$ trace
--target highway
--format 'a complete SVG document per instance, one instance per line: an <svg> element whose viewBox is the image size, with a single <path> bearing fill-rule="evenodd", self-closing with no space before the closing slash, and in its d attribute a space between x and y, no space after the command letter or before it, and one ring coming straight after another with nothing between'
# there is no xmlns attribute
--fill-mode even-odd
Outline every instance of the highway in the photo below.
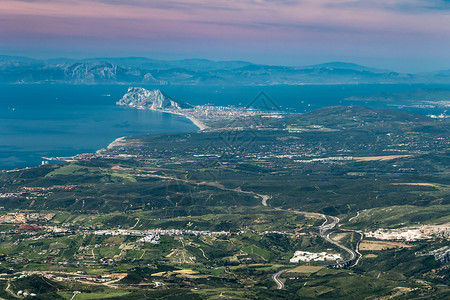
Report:
<svg viewBox="0 0 450 300"><path fill-rule="evenodd" d="M341 262L325 265L325 267L331 267L335 266L342 267L348 267L357 259L357 254L352 250L345 246L334 241L329 237L332 232L328 232L336 227L340 220L339 218L332 216L322 215L325 219L324 223L319 227L319 234L323 239L332 244L333 244L350 254L349 258ZM276 284L278 289L284 289L284 284L279 280L279 276L290 269L283 269L272 275L272 279Z"/></svg>
<svg viewBox="0 0 450 300"><path fill-rule="evenodd" d="M281 270L274 274L272 276L273 282L274 280L277 286L277 289L283 289L284 287L284 283L279 280L279 276L288 270L290 269L284 269L282 270Z"/></svg>
<svg viewBox="0 0 450 300"><path fill-rule="evenodd" d="M329 237L332 232L328 233L327 232L334 228L339 222L339 218L331 216L328 216L324 215L325 221L320 227L319 232L320 236L328 242L333 244L350 254L350 258L347 259L341 262L328 265L326 266L348 266L356 259L357 255L354 251L345 246L338 243L334 241Z"/></svg>

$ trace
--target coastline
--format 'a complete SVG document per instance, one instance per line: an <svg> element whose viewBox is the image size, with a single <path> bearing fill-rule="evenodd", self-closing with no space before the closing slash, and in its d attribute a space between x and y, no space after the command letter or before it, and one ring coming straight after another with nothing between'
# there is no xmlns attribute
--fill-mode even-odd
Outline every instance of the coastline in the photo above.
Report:
<svg viewBox="0 0 450 300"><path fill-rule="evenodd" d="M190 120L193 124L199 128L199 132L200 131L210 128L207 126L198 119L192 116L189 116L182 112L169 111L163 110L154 110L157 111L164 112L182 116Z"/></svg>
<svg viewBox="0 0 450 300"><path fill-rule="evenodd" d="M150 109L150 110L177 115L182 116L190 120L194 125L198 127L198 131L202 131L209 128L208 126L207 126L198 119L194 117L190 116L187 115L181 112L178 112L166 110L162 110ZM118 147L122 145L126 145L127 144L126 140L127 136L123 136L118 138L113 141L105 148L100 149L95 152L97 153L101 153L103 149L104 150L106 149L110 149L114 147Z"/></svg>
<svg viewBox="0 0 450 300"><path fill-rule="evenodd" d="M109 149L113 147L117 147L126 143L124 143L126 136L122 136L122 137L117 138L106 147L106 149ZM97 150L97 152L98 152L104 149L105 148Z"/></svg>
<svg viewBox="0 0 450 300"><path fill-rule="evenodd" d="M165 110L157 110L151 109L154 111L182 116L190 120L194 125L198 127L198 131L200 131L210 128L204 124L198 119L192 116L187 115L182 112L178 112ZM127 144L126 140L127 136L122 136L115 139L105 147L93 151L92 154L98 154L107 149L115 147L119 147ZM61 157L61 159L51 159L48 157L42 157L42 159L48 161L52 161L67 162L77 160L73 158L82 153L79 153L70 157ZM39 167L43 164L38 164L38 165L22 167L10 169L1 169L0 172L15 172L32 168Z"/></svg>

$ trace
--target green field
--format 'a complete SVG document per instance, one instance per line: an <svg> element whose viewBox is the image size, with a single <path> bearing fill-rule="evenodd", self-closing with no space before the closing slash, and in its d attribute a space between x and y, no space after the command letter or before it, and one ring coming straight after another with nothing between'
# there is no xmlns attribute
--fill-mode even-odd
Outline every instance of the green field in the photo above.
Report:
<svg viewBox="0 0 450 300"><path fill-rule="evenodd" d="M430 252L450 246L445 230L430 234L427 238L401 242L405 246L385 249L360 248L361 260L339 269L322 261L290 263L295 251L338 253L345 258L351 256L340 247L326 240L322 225L337 217L340 223L326 232L339 243L356 251L362 237L370 242L367 232L379 229L401 229L426 225L442 225L450 222L450 119L439 120L398 111L385 111L354 107L322 108L306 114L286 114L281 118L255 118L253 126L244 130L230 129L222 122L209 131L128 137L120 148L110 148L97 158L0 173L0 216L4 222L0 227L0 298L12 299L18 291L32 292L42 299L71 299L74 291L81 291L73 299L243 299L352 299L444 299L450 295L448 264L439 262ZM272 276L281 270L291 270L280 275L284 288L278 290ZM31 217L35 213L55 213L51 220ZM150 233L160 238L154 243L139 241Z"/></svg>

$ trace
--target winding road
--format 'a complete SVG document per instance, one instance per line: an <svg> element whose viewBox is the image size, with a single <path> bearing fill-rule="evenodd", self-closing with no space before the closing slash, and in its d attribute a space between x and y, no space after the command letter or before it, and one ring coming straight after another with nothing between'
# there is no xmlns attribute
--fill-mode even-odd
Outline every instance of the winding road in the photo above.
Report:
<svg viewBox="0 0 450 300"><path fill-rule="evenodd" d="M340 222L339 218L331 216L328 216L324 215L325 221L320 227L319 232L320 236L328 242L333 244L350 254L350 258L347 259L341 262L327 265L325 266L350 266L351 263L356 259L357 255L354 251L349 248L334 241L330 238L330 234L334 232L332 232L326 233L335 227Z"/></svg>
<svg viewBox="0 0 450 300"><path fill-rule="evenodd" d="M221 190L234 192L244 194L251 195L257 198L261 198L261 205L268 207L267 201L271 199L272 197L268 195L260 194L250 191L243 191L240 187L231 189L225 187L221 184L217 182L205 182L207 181L198 182L191 180L177 178L168 176L152 174L144 174L138 173L133 175L142 177L146 177L162 179L177 181L186 183L199 186L208 186L217 188Z"/></svg>
<svg viewBox="0 0 450 300"><path fill-rule="evenodd" d="M319 228L319 234L323 239L332 244L333 244L348 253L350 256L349 258L341 262L325 265L323 267L349 267L353 264L354 265L358 262L357 257L357 253L349 248L334 241L329 236L335 231L330 231L336 227L340 220L339 218L332 216L322 215L325 220L323 224ZM279 280L280 275L291 269L283 269L272 275L272 279L276 284L278 289L284 289L284 284ZM356 263L353 262L356 260Z"/></svg>
<svg viewBox="0 0 450 300"><path fill-rule="evenodd" d="M289 270L290 269L285 269L281 270L274 274L272 276L273 282L274 280L277 286L277 289L283 289L284 287L284 283L279 280L279 276L285 272Z"/></svg>

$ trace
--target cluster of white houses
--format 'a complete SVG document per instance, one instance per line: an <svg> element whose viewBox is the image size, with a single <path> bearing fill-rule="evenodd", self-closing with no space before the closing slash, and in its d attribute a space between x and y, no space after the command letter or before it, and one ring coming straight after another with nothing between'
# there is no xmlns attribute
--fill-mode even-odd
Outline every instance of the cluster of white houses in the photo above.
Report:
<svg viewBox="0 0 450 300"><path fill-rule="evenodd" d="M290 260L291 263L305 262L316 261L337 261L342 259L341 255L339 254L332 254L325 252L315 253L303 251L296 251L293 256Z"/></svg>
<svg viewBox="0 0 450 300"><path fill-rule="evenodd" d="M110 235L117 236L115 235L136 236L143 236L143 238L139 239L138 242L150 243L155 244L159 244L160 240L160 235L178 236L185 235L196 236L203 235L212 236L229 235L231 232L219 231L221 232L205 231L190 230L182 229L173 229L165 230L161 229L141 230L118 229L116 230L99 230L94 232L95 235Z"/></svg>

